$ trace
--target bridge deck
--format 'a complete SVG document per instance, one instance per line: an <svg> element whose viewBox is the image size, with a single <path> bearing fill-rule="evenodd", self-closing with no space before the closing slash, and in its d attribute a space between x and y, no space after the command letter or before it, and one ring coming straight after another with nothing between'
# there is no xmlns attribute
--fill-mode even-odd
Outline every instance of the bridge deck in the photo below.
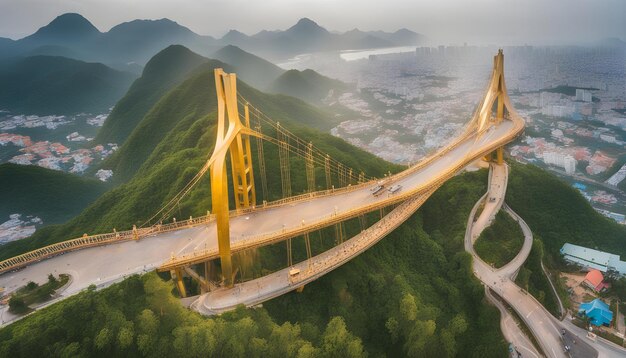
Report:
<svg viewBox="0 0 626 358"><path fill-rule="evenodd" d="M313 281L348 262L365 251L383 238L409 218L432 194L436 188L432 188L427 192L416 196L406 201L393 210L378 222L354 237L312 258L263 277L236 285L233 289L225 288L220 288L200 296L190 307L205 315L217 314L231 310L242 304L248 307L256 305L284 294ZM289 272L293 269L299 269L300 273L294 277L290 277Z"/></svg>
<svg viewBox="0 0 626 358"><path fill-rule="evenodd" d="M514 121L504 121L487 132L477 140L473 135L464 139L446 153L418 169L409 169L409 175L400 175L394 183L404 186L400 192L391 196L384 194L378 197L373 196L368 187L286 204L276 207L257 210L248 214L231 218L230 224L232 251L254 246L280 236L282 232L313 227L332 218L358 213L358 209L374 205L384 205L405 200L441 182L441 175L453 168L461 168L489 149L493 150L521 132L523 125L522 119ZM217 258L217 245L215 221L204 225L156 235L136 241L131 241L79 250L38 262L15 272L8 272L0 275L0 286L9 292L31 281L44 283L48 273L69 273L75 278L64 294L70 294L85 288L91 284L101 285L118 280L123 276L145 271L158 267L170 259L171 254L192 256L195 250L204 250Z"/></svg>
<svg viewBox="0 0 626 358"><path fill-rule="evenodd" d="M419 169L412 169L391 178L387 185L398 184L402 186L400 192L393 194L385 193L379 196L373 196L370 190L371 186L364 186L357 190L347 191L331 195L290 203L277 207L258 210L245 215L230 218L230 232L231 248L233 252L278 241L331 224L333 220L342 221L371 210L404 201L410 197L425 191L434 185L454 175L454 171L449 173L450 168L461 168L474 159L478 159L486 148L495 149L497 143L513 134L518 134L522 127L519 122L506 120L476 140L475 136L471 136L462 141L447 152ZM177 259L175 264L179 264L186 259L188 263L200 262L218 257L215 222L207 224L208 232L194 238L192 243L176 253Z"/></svg>

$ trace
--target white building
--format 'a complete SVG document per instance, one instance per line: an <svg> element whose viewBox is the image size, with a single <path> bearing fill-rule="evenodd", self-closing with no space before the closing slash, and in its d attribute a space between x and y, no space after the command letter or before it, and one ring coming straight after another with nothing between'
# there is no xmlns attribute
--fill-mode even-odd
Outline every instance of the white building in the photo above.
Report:
<svg viewBox="0 0 626 358"><path fill-rule="evenodd" d="M626 164L624 164L619 170L608 179L606 181L607 184L611 185L616 186L623 181L626 177Z"/></svg>
<svg viewBox="0 0 626 358"><path fill-rule="evenodd" d="M582 89L576 89L576 101L592 102L592 95L591 91Z"/></svg>
<svg viewBox="0 0 626 358"><path fill-rule="evenodd" d="M543 152L543 162L549 165L553 165L564 169L567 174L573 174L576 169L577 161L570 155L560 153L556 152Z"/></svg>
<svg viewBox="0 0 626 358"><path fill-rule="evenodd" d="M622 275L626 275L626 262L620 260L618 255L608 253L567 243L563 245L560 251L564 259L582 266L586 268L595 269L605 272L612 270L619 272Z"/></svg>

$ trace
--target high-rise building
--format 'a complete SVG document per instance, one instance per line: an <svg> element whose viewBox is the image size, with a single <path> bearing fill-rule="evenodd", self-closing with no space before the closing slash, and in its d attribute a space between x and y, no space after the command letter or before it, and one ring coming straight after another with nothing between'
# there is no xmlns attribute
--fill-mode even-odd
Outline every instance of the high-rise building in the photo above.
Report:
<svg viewBox="0 0 626 358"><path fill-rule="evenodd" d="M571 174L575 173L577 162L571 155L566 155L556 152L543 152L543 159L544 163L562 168L567 174Z"/></svg>
<svg viewBox="0 0 626 358"><path fill-rule="evenodd" d="M576 101L591 102L592 102L592 95L591 91L583 89L576 89Z"/></svg>
<svg viewBox="0 0 626 358"><path fill-rule="evenodd" d="M570 175L574 173L575 173L576 169L577 162L572 156L568 155L564 158L563 162L563 166L566 173Z"/></svg>

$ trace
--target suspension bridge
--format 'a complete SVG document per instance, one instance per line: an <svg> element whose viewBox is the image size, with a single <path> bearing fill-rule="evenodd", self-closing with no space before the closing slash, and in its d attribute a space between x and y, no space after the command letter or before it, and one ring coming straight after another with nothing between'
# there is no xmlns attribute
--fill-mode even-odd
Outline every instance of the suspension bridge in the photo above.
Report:
<svg viewBox="0 0 626 358"><path fill-rule="evenodd" d="M513 140L523 131L524 122L511 105L504 82L504 57L501 49L494 58L493 69L485 94L469 122L456 138L439 150L401 172L376 179L350 168L271 119L237 93L236 76L216 68L215 77L218 110L216 142L213 153L194 177L158 211L142 225L131 230L82 237L41 248L0 262L0 284L8 293L29 281L43 281L51 272L72 274L73 280L65 294L69 295L93 284L104 286L132 274L155 269L172 273L182 298L188 294L182 277L188 276L197 281L203 293L191 306L199 311L209 314L222 312L242 303L251 306L303 286L347 262L373 245L411 216L437 188L475 161L481 159L503 163L503 145ZM239 271L233 263L233 255L284 241L287 245L287 267L263 277L243 282L237 279ZM178 221L172 217L181 202L208 172L210 177L212 206L205 216ZM282 199L269 201L265 145L272 145L278 154ZM313 257L310 234L333 226L337 245ZM306 175L307 187L298 195L292 195L291 167L295 157L300 159ZM304 237L307 259L298 263L293 263L292 240L297 237ZM361 232L348 239L343 224L357 217L361 223ZM380 211L380 220L368 227L364 215ZM372 190L383 185L380 196ZM387 191L390 187L401 188L395 191Z"/></svg>

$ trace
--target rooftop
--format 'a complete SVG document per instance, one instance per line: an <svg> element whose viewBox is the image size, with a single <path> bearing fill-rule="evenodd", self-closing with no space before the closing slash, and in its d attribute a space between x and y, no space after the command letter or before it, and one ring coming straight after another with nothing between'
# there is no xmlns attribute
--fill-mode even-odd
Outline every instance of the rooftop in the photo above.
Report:
<svg viewBox="0 0 626 358"><path fill-rule="evenodd" d="M578 264L605 272L610 269L615 270L626 276L626 262L620 260L618 255L613 254L568 243L563 245L560 251L563 256L568 260L578 263Z"/></svg>
<svg viewBox="0 0 626 358"><path fill-rule="evenodd" d="M603 280L603 276L602 274L599 270L593 269L589 271L585 277L585 281L587 281L595 288L599 286L602 282Z"/></svg>

